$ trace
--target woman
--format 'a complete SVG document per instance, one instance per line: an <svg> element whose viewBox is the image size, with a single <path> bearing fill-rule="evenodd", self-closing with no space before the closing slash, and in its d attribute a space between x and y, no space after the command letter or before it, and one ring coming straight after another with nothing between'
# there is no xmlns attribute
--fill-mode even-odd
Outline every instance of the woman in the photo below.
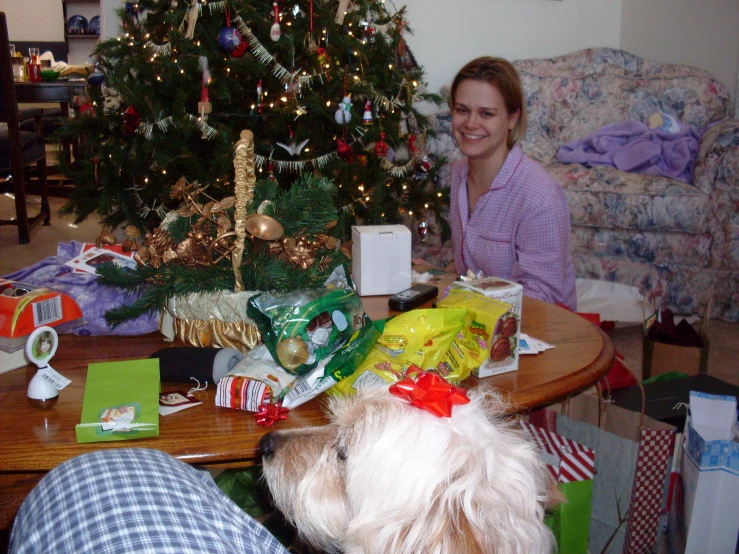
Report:
<svg viewBox="0 0 739 554"><path fill-rule="evenodd" d="M570 217L563 190L536 162L524 156L518 143L523 137L527 127L523 89L517 71L510 62L499 58L483 57L471 61L460 70L452 83L450 99L453 135L465 158L452 167L450 214L454 259L446 270L464 274L468 270L521 283L525 295L553 303L560 303L574 310L576 306L575 275L573 262L569 251Z"/></svg>

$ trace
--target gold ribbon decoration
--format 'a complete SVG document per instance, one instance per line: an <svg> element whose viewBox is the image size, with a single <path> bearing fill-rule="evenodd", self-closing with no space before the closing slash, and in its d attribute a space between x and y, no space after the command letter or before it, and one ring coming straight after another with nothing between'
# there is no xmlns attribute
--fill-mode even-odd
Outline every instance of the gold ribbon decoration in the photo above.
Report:
<svg viewBox="0 0 739 554"><path fill-rule="evenodd" d="M235 278L234 292L245 291L240 268L242 260L246 234L246 208L253 200L254 190L256 183L254 153L254 140L253 133L249 130L242 130L239 141L235 145L234 165L235 173L235 209L234 218L235 222L234 231L236 235L232 257L232 265Z"/></svg>

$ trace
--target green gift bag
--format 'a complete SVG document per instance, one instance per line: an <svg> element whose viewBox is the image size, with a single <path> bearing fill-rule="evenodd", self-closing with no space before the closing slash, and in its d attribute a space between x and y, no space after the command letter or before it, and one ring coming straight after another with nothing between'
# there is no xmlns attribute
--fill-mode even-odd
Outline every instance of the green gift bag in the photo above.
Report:
<svg viewBox="0 0 739 554"><path fill-rule="evenodd" d="M159 359L148 359L89 364L83 400L81 422L76 427L77 443L126 440L159 436L159 415L158 411L160 384Z"/></svg>
<svg viewBox="0 0 739 554"><path fill-rule="evenodd" d="M593 480L585 480L558 484L560 490L566 498L566 502L555 507L545 519L545 523L554 533L560 553L587 553L588 549Z"/></svg>
<svg viewBox="0 0 739 554"><path fill-rule="evenodd" d="M559 553L574 554L587 554L588 550L595 454L593 450L541 427L537 427L527 422L522 422L523 426L537 444L549 470L567 501L552 509L545 522L555 535Z"/></svg>

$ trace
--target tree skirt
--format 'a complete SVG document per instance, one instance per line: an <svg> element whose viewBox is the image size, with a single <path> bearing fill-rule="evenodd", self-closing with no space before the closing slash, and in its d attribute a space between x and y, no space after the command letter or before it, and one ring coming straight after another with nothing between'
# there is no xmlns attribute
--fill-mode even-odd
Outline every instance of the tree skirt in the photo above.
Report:
<svg viewBox="0 0 739 554"><path fill-rule="evenodd" d="M67 243L58 243L57 256L50 256L28 267L5 276L6 279L49 288L65 292L75 300L82 311L85 323L71 330L72 333L82 336L105 335L140 335L157 331L159 314L147 314L124 323L114 329L110 328L105 319L105 312L122 304L135 301L139 296L98 284L96 275L74 273L72 269L63 264L81 253L83 243L75 241Z"/></svg>

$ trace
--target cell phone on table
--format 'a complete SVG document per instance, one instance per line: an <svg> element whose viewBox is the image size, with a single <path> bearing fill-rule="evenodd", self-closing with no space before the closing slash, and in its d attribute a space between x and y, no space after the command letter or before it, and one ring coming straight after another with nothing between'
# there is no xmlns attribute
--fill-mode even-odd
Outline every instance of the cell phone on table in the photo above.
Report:
<svg viewBox="0 0 739 554"><path fill-rule="evenodd" d="M438 296L438 287L424 284L416 284L411 287L389 297L389 309L397 311L407 311L417 307Z"/></svg>

